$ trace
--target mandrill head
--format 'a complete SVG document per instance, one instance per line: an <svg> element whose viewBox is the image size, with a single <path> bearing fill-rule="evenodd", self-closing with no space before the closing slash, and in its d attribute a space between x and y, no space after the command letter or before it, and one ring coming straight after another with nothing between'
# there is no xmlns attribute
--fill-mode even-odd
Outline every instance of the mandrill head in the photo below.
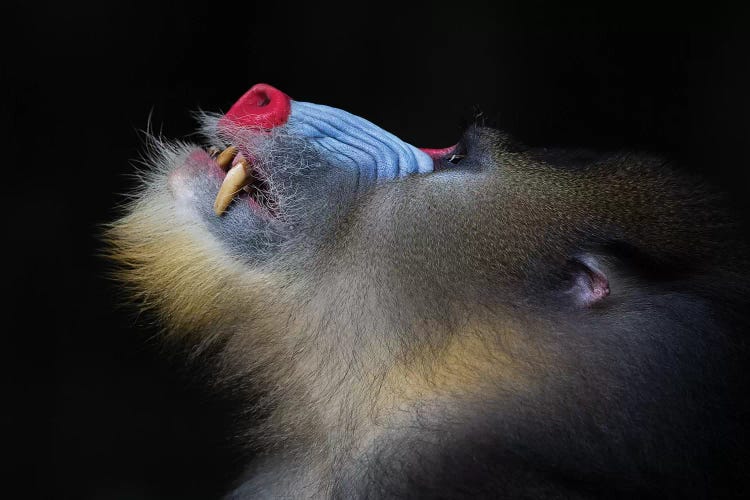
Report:
<svg viewBox="0 0 750 500"><path fill-rule="evenodd" d="M209 349L217 378L248 390L248 407L262 406L263 419L248 436L262 450L231 497L556 497L729 494L747 490L747 411L748 255L735 224L719 207L718 197L694 179L685 179L659 160L635 154L597 154L526 148L496 130L472 126L453 148L417 149L367 121L336 108L294 101L273 87L259 83L242 96L225 115L202 115L203 144L158 142L140 190L108 232L112 257L135 300L158 314L170 339Z"/></svg>

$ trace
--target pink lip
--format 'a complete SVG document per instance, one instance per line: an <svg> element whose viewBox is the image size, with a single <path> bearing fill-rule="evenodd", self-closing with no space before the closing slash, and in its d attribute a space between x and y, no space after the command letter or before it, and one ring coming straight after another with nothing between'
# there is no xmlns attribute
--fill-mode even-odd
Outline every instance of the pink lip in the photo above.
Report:
<svg viewBox="0 0 750 500"><path fill-rule="evenodd" d="M446 156L453 151L457 147L455 145L445 148L436 149L430 148L418 148L427 154L434 160L442 158Z"/></svg>
<svg viewBox="0 0 750 500"><path fill-rule="evenodd" d="M193 172L196 174L203 173L207 173L219 179L223 179L226 174L216 163L212 157L205 151L203 149L197 148L189 153L183 164L179 169Z"/></svg>

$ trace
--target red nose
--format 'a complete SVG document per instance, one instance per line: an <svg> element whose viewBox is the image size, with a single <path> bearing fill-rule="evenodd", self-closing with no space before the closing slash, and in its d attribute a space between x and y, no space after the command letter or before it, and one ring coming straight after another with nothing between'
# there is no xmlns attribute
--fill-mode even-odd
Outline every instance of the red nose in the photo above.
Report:
<svg viewBox="0 0 750 500"><path fill-rule="evenodd" d="M288 120L291 110L291 100L289 96L277 89L267 84L260 83L255 85L236 101L220 122L230 121L232 125L255 128L270 129L284 124Z"/></svg>

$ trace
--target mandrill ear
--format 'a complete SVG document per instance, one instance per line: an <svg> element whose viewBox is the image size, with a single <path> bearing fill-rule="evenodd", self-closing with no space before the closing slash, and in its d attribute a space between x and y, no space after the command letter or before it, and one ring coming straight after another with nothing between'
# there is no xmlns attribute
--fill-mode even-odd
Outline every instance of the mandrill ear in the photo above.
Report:
<svg viewBox="0 0 750 500"><path fill-rule="evenodd" d="M569 280L569 287L567 292L572 298L575 304L580 307L590 307L603 301L610 293L609 281L600 264L597 257L589 254L575 256L568 261L567 272Z"/></svg>

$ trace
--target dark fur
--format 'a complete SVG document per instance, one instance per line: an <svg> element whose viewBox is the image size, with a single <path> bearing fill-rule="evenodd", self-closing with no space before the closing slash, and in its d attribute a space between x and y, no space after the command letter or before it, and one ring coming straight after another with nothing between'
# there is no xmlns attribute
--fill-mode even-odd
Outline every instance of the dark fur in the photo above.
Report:
<svg viewBox="0 0 750 500"><path fill-rule="evenodd" d="M197 202L184 210L167 187L169 174L183 163L188 150L179 148L158 158L144 190L110 232L114 256L122 265L122 276L143 304L161 314L171 338L215 349L220 380L264 398L247 401L264 419L248 436L263 450L232 497L441 498L717 497L747 494L747 360L748 306L746 249L736 228L709 189L676 173L661 161L637 155L566 155L558 151L527 150L494 130L471 127L459 146L466 156L459 164L440 163L435 173L371 186L359 185L295 138L279 133L272 138L232 137L232 141L253 150L276 192L280 217L261 222L239 208L218 219L210 212L217 181L190 174L185 182ZM589 305L576 300L582 261L595 262L611 286L610 296ZM204 127L211 143L228 139L217 135L209 118Z"/></svg>

